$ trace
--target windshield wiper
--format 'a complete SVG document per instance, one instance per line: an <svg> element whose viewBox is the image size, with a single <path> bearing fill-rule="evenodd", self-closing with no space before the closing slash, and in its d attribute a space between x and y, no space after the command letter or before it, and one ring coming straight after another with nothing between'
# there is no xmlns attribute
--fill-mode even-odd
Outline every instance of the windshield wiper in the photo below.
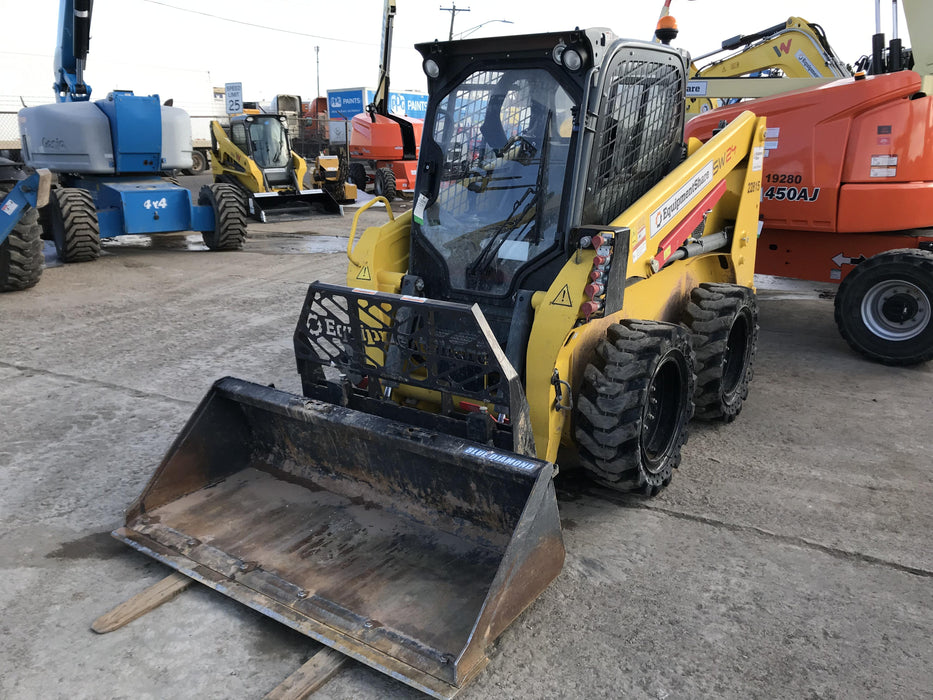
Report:
<svg viewBox="0 0 933 700"><path fill-rule="evenodd" d="M477 258L466 267L466 274L468 279L476 279L479 271L485 269L504 243L509 237L523 222L527 225L526 216L536 204L538 197L538 190L534 187L528 187L520 198L516 200L508 217L501 223ZM529 194L533 194L531 199L518 217L515 217L515 212Z"/></svg>
<svg viewBox="0 0 933 700"><path fill-rule="evenodd" d="M528 188L515 203L507 219L502 222L480 254L465 270L467 279L476 281L480 272L486 268L512 233L521 226L523 230L531 222L534 226L535 235L534 246L541 243L540 212L534 212L541 194L547 187L547 175L550 138L550 128L553 112L549 109L545 124L542 147L540 152L539 169L535 185ZM529 194L533 195L517 218L515 213ZM532 219L525 218L531 213Z"/></svg>

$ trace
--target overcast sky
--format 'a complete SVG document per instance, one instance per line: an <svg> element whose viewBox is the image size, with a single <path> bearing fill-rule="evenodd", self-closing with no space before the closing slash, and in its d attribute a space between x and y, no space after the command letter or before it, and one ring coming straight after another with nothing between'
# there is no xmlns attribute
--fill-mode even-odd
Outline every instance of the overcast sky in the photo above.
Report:
<svg viewBox="0 0 933 700"><path fill-rule="evenodd" d="M374 0L95 0L91 43L86 78L101 99L113 88L132 89L139 94L159 93L164 99L184 90L179 84L203 85L242 81L245 100L267 100L277 93L299 93L305 100L315 95L318 78L314 46L320 46L320 90L376 85L384 2ZM402 90L425 90L425 82L413 43L448 38L452 13L440 8L458 8L453 33L469 32L472 37L555 31L581 26L606 26L624 37L650 39L662 5L661 0L574 0L568 1L492 0L398 0L391 71L392 88ZM755 32L797 15L821 25L840 57L849 64L870 51L870 38L875 29L875 0L673 0L671 8L681 30L675 44L698 56L714 50L728 37ZM5 30L0 52L0 95L51 96L52 60L56 44L58 0L0 0ZM882 29L890 38L892 27L892 3L882 0ZM898 30L909 46L902 12Z"/></svg>

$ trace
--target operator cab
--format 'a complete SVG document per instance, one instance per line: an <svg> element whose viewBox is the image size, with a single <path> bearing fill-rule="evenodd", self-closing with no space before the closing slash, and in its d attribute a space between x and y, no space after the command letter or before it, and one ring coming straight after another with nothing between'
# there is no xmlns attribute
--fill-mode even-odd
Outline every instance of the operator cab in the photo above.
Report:
<svg viewBox="0 0 933 700"><path fill-rule="evenodd" d="M475 71L441 100L432 136L444 156L437 194L424 212L420 226L425 240L445 257L451 290L497 296L507 295L526 264L558 248L558 217L570 153L574 98L547 69L537 68Z"/></svg>
<svg viewBox="0 0 933 700"><path fill-rule="evenodd" d="M427 297L469 304L478 303L503 347L516 327L530 322L532 295L548 289L580 240L579 226L607 226L683 158L683 95L687 56L669 47L647 47L619 39L608 30L599 28L521 37L520 42L503 42L502 38L419 44L430 89L414 202L409 270Z"/></svg>
<svg viewBox="0 0 933 700"><path fill-rule="evenodd" d="M231 142L249 156L262 171L270 189L276 189L294 187L294 171L285 116L272 114L273 115L246 115L232 118L229 130Z"/></svg>

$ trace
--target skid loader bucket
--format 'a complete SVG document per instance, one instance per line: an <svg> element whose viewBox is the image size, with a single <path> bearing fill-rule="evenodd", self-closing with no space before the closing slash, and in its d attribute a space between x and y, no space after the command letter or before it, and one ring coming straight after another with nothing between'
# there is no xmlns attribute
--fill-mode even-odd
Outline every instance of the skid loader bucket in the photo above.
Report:
<svg viewBox="0 0 933 700"><path fill-rule="evenodd" d="M248 203L249 215L263 223L269 222L304 219L312 217L318 209L327 213L343 213L342 207L330 193L322 189L302 190L298 193L272 192L251 193Z"/></svg>
<svg viewBox="0 0 933 700"><path fill-rule="evenodd" d="M339 406L227 377L215 383L169 451L114 536L191 577L315 639L436 697L451 697L484 667L487 647L560 571L564 555L550 463Z"/></svg>

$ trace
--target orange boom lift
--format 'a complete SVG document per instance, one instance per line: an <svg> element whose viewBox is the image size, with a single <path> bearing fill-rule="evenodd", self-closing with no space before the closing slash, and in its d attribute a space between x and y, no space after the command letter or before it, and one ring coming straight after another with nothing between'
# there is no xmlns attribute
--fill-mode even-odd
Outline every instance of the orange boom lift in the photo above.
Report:
<svg viewBox="0 0 933 700"><path fill-rule="evenodd" d="M414 192L423 120L391 114L388 107L389 85L389 70L394 17L396 12L396 0L386 0L385 7L380 76L373 103L368 106L365 112L352 117L349 150L351 160L350 171L350 180L363 190L370 181L375 194L393 201L399 192Z"/></svg>
<svg viewBox="0 0 933 700"><path fill-rule="evenodd" d="M933 51L923 43L933 22L933 9L919 0L904 0L905 13L914 31L910 69L872 75L861 74L813 89L801 90L715 110L688 121L685 135L707 141L719 127L748 109L768 120L761 207L762 227L755 272L809 280L841 283L835 301L835 319L841 334L854 349L873 360L894 365L910 365L933 359L933 74ZM902 55L896 37L887 58L887 69L898 68ZM876 34L876 66L886 65Z"/></svg>

